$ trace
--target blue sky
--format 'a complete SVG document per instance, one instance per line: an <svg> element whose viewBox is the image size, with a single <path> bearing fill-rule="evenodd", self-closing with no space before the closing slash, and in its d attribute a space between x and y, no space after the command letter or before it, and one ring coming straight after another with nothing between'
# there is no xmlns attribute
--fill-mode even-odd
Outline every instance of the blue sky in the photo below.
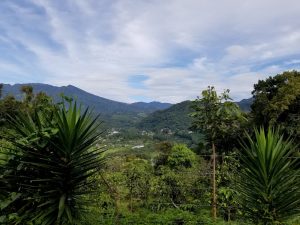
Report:
<svg viewBox="0 0 300 225"><path fill-rule="evenodd" d="M189 99L195 99L207 85L213 85L220 91L230 88L232 97L236 100L250 97L253 84L259 80L286 70L300 69L300 2L296 0L226 0L222 1L206 0L62 0L0 0L0 83L46 83L59 86L71 84L97 95L118 101L131 102L144 100L149 101L153 100L174 103Z"/></svg>

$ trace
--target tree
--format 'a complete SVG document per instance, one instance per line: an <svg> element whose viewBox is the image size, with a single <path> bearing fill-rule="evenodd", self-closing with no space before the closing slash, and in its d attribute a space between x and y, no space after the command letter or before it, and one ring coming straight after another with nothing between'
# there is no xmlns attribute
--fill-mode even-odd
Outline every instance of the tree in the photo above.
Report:
<svg viewBox="0 0 300 225"><path fill-rule="evenodd" d="M6 95L0 102L0 125L7 125L6 120L7 122L8 117L15 117L21 110L21 102L17 101L14 96L10 95Z"/></svg>
<svg viewBox="0 0 300 225"><path fill-rule="evenodd" d="M67 109L64 105L60 107L55 107L52 113L46 113L37 109L34 114L20 114L15 118L11 118L10 123L14 128L13 138L7 136L3 137L10 142L13 146L14 151L11 152L12 158L0 170L4 171L2 179L5 181L5 186L0 188L7 193L15 193L20 196L4 208L4 213L15 213L20 216L9 224L28 222L32 222L35 224L59 224L74 224L76 220L80 220L80 215L85 205L82 197L93 189L93 180L90 179L102 165L101 150L94 147L100 135L99 128L98 117L93 118L91 113L87 108L83 113L76 103L70 105Z"/></svg>
<svg viewBox="0 0 300 225"><path fill-rule="evenodd" d="M255 136L253 140L248 134L248 141L242 143L241 165L240 178L238 181L239 204L243 207L245 214L257 224L262 222L264 224L278 224L295 215L299 215L300 203L300 171L296 168L298 160L292 157L296 150L296 147L291 139L284 140L283 135L280 135L278 130L268 129L267 134L262 127L260 130L255 129Z"/></svg>
<svg viewBox="0 0 300 225"><path fill-rule="evenodd" d="M159 153L154 159L154 168L157 169L161 166L163 166L167 164L167 161L172 149L173 145L172 143L165 141L164 141L156 144L156 148Z"/></svg>
<svg viewBox="0 0 300 225"><path fill-rule="evenodd" d="M130 210L132 213L133 209L133 200L135 199L139 199L146 203L148 199L150 190L150 181L151 173L152 169L150 164L145 160L144 159L136 158L131 159L129 158L125 165L126 185L129 190L129 194L128 194L130 206Z"/></svg>
<svg viewBox="0 0 300 225"><path fill-rule="evenodd" d="M229 89L225 90L222 94L218 96L216 91L214 87L209 86L206 90L202 91L202 98L198 98L193 102L192 107L193 111L191 114L192 120L192 128L199 131L204 134L208 142L215 145L219 148L219 152L224 151L230 151L237 144L238 144L236 140L239 136L240 131L246 119L240 109L238 105L231 101L230 102L231 98L229 96Z"/></svg>
<svg viewBox="0 0 300 225"><path fill-rule="evenodd" d="M216 179L215 175L216 163L216 155L215 145L217 141L223 140L228 138L230 133L231 134L237 135L237 130L240 129L242 121L245 119L242 114L237 104L230 101L229 90L224 91L219 97L214 87L209 86L207 90L202 91L202 98L197 98L194 102L192 107L194 111L191 115L193 118L193 129L200 129L205 135L208 140L211 144L212 148L212 159L213 163L212 184L213 188L212 193L212 213L214 218L216 218L216 206L217 202L216 197Z"/></svg>
<svg viewBox="0 0 300 225"><path fill-rule="evenodd" d="M251 107L251 114L253 118L253 122L258 126L263 126L266 128L269 126L279 125L283 127L283 131L287 136L292 135L296 138L300 139L300 72L296 71L287 71L272 77L270 77L265 80L259 80L257 84L254 85L253 95L254 101Z"/></svg>
<svg viewBox="0 0 300 225"><path fill-rule="evenodd" d="M167 158L167 164L170 168L175 169L179 169L183 167L186 168L190 168L193 166L194 166L196 159L195 153L186 146L187 145L181 144L175 144L172 148L170 153L168 157Z"/></svg>
<svg viewBox="0 0 300 225"><path fill-rule="evenodd" d="M34 96L33 91L33 87L29 85L24 85L22 86L21 86L20 90L24 95L24 102L26 103L30 103Z"/></svg>

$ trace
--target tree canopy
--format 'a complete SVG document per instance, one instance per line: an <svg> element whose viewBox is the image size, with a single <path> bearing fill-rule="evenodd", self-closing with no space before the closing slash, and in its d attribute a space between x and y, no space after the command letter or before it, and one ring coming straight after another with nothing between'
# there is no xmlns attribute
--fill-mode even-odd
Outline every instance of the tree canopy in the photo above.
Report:
<svg viewBox="0 0 300 225"><path fill-rule="evenodd" d="M281 125L285 133L289 135L293 135L294 137L299 138L300 136L300 72L293 70L295 71L287 71L277 75L273 77L270 77L265 80L259 80L257 84L254 85L253 95L254 101L251 107L251 114L253 118L253 122L258 126L263 126L265 127L277 125Z"/></svg>
<svg viewBox="0 0 300 225"><path fill-rule="evenodd" d="M239 107L236 103L232 102L229 96L229 90L225 90L221 95L218 95L214 87L209 86L206 90L202 91L202 98L198 97L193 103L192 108L194 112L190 114L193 119L192 126L193 129L198 130L205 134L208 141L213 142L218 146L222 146L223 149L227 147L224 141L231 139L236 139L236 136L245 119Z"/></svg>

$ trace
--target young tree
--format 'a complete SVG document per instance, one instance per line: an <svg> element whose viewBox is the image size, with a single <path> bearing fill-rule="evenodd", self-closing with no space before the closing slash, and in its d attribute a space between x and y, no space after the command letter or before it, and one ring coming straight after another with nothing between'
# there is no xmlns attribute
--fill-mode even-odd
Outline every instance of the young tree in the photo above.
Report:
<svg viewBox="0 0 300 225"><path fill-rule="evenodd" d="M238 106L234 103L230 101L229 90L224 91L219 97L214 87L209 86L207 90L202 91L202 98L197 98L194 102L192 107L194 111L191 115L193 119L193 127L199 130L204 133L206 137L211 144L212 148L213 169L212 180L213 185L212 202L212 213L214 218L216 218L216 206L217 202L216 197L216 183L215 179L216 157L216 142L221 141L228 138L230 133L235 135L236 131L240 129L242 121L245 119L242 114Z"/></svg>
<svg viewBox="0 0 300 225"><path fill-rule="evenodd" d="M295 215L299 215L300 205L300 171L296 168L298 160L292 156L296 151L296 147L290 139L285 141L282 134L281 136L277 130L268 129L267 134L262 127L260 130L255 129L255 137L251 138L248 134L248 141L243 143L241 158L241 162L240 179L238 179L238 184L239 202L247 216L257 224L261 223L266 224L280 224Z"/></svg>

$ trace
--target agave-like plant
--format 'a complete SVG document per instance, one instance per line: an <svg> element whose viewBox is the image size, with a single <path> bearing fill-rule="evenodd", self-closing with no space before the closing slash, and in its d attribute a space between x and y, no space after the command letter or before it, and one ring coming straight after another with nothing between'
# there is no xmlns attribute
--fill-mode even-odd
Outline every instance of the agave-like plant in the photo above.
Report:
<svg viewBox="0 0 300 225"><path fill-rule="evenodd" d="M248 134L248 142L242 142L243 150L241 156L241 163L242 169L240 173L240 178L238 182L238 188L240 204L244 211L246 216L250 217L256 224L280 224L284 221L300 213L300 174L296 164L300 161L293 156L296 151L296 147L291 139L284 140L283 136L279 134L279 131L269 128L266 133L262 128L259 130L255 129L255 139L251 138Z"/></svg>
<svg viewBox="0 0 300 225"><path fill-rule="evenodd" d="M102 150L95 146L102 133L99 128L100 124L97 117L93 116L91 111L87 109L83 112L76 102L74 104L70 103L69 107L62 106L56 107L51 114L38 111L33 115L21 115L16 118L9 120L14 129L14 133L13 137L5 137L12 143L14 147L11 153L13 157L4 167L6 173L3 178L7 192L20 194L18 198L9 206L9 211L17 214L18 216L13 223L20 224L30 221L34 224L52 225L71 224L75 224L79 221L81 213L85 206L84 195L91 191L93 181L91 178L103 164Z"/></svg>

